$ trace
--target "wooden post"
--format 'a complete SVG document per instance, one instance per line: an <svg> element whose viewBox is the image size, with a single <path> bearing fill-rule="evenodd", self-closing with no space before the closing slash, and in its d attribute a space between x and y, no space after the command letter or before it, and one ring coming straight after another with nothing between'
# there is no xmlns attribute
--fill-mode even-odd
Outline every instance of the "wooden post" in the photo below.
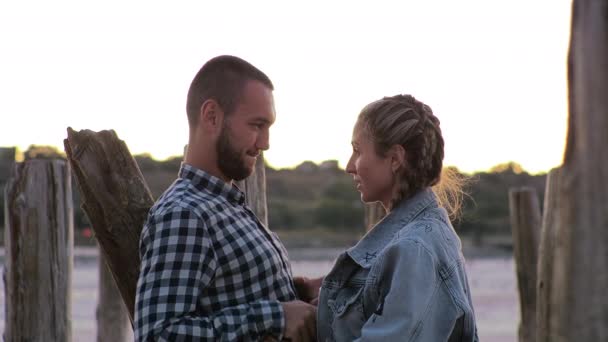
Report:
<svg viewBox="0 0 608 342"><path fill-rule="evenodd" d="M557 238L555 227L559 211L559 205L557 193L559 177L559 168L555 168L547 174L541 235L538 257L537 286L537 297L536 342L552 342L549 332L555 324L552 319L553 314L559 309L551 306L555 302L551 299L554 295L553 272L552 266L557 246L554 244ZM557 251L558 255L564 251Z"/></svg>
<svg viewBox="0 0 608 342"><path fill-rule="evenodd" d="M521 318L519 326L519 342L534 342L536 337L536 310L537 260L540 230L541 226L541 216L539 204L536 192L533 188L522 187L510 189L509 194L510 218L512 230L514 251L515 256L519 291Z"/></svg>
<svg viewBox="0 0 608 342"><path fill-rule="evenodd" d="M564 162L559 175L557 197L559 206L555 224L555 247L550 280L552 288L550 307L554 309L549 326L548 337L550 341L608 341L608 257L608 154L606 150L608 142L608 98L606 91L608 84L608 0L573 0L572 27L568 64L569 82L569 125Z"/></svg>
<svg viewBox="0 0 608 342"><path fill-rule="evenodd" d="M256 161L255 169L253 174L244 180L237 182L237 186L245 193L246 198L246 202L262 223L268 228L267 200L266 193L265 163L263 154L261 154Z"/></svg>
<svg viewBox="0 0 608 342"><path fill-rule="evenodd" d="M365 214L364 212L365 217L364 218L366 231L368 231L378 222L386 215L386 211L380 202L371 203L365 204L364 208Z"/></svg>
<svg viewBox="0 0 608 342"><path fill-rule="evenodd" d="M97 324L97 342L103 342L107 341L124 342L133 340L133 334L128 315L126 306L121 297L115 281L100 250L99 261L99 280L98 303L96 312Z"/></svg>
<svg viewBox="0 0 608 342"><path fill-rule="evenodd" d="M73 214L70 173L70 169L64 160L34 160L14 165L12 177L6 185L5 215L5 245L6 251L4 272L6 309L4 341L71 341L71 282L73 263Z"/></svg>
<svg viewBox="0 0 608 342"><path fill-rule="evenodd" d="M3 180L7 180L10 176L12 171L15 160L16 154L16 147L0 147L0 184L2 184Z"/></svg>
<svg viewBox="0 0 608 342"><path fill-rule="evenodd" d="M372 203L364 203L365 217L365 231L368 231L386 215L386 211L380 202L376 202Z"/></svg>
<svg viewBox="0 0 608 342"><path fill-rule="evenodd" d="M68 127L68 137L64 142L66 152L81 192L84 210L90 221L103 255L113 275L132 322L133 318L136 290L140 262L139 253L139 238L149 210L153 203L153 198L137 165L124 142L119 139L114 131L94 132L87 130L77 132Z"/></svg>

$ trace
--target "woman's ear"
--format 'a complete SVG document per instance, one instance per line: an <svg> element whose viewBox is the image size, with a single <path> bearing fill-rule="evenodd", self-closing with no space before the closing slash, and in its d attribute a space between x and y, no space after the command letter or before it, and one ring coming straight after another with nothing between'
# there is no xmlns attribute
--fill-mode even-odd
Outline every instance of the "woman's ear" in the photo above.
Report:
<svg viewBox="0 0 608 342"><path fill-rule="evenodd" d="M406 152L403 146L398 144L394 144L389 150L389 158L391 158L391 170L393 174L396 174L399 170L405 166L406 158Z"/></svg>

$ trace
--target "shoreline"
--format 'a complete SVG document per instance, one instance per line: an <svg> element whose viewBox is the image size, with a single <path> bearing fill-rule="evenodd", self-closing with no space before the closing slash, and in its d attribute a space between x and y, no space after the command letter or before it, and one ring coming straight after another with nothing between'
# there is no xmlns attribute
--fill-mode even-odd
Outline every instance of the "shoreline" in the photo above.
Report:
<svg viewBox="0 0 608 342"><path fill-rule="evenodd" d="M308 246L300 244L295 246L290 244L288 240L284 242L289 255L289 259L296 262L305 261L335 260L340 254L352 245L320 246ZM477 246L467 239L463 239L463 254L466 259L492 259L496 258L503 259L513 258L512 250L506 247L502 247L488 244ZM97 246L85 245L73 246L73 259L75 264L98 262L99 251ZM5 256L5 248L0 246L0 262L4 266Z"/></svg>
<svg viewBox="0 0 608 342"><path fill-rule="evenodd" d="M466 263L479 331L479 337L483 340L501 342L516 341L519 318L519 306L517 284L514 260L504 254L478 258L469 256ZM97 322L95 317L99 298L99 272L98 261L99 251L95 246L74 247L74 266L72 271L71 294L72 340L76 342L81 341L94 341L96 337ZM334 261L321 256L335 257L344 249L337 247L331 248L312 248L307 251L301 248L289 250L293 275L316 277L327 274L333 266ZM3 283L0 282L0 305L5 306ZM4 309L0 313L0 330L4 330ZM319 260L309 260L315 257ZM0 252L4 253L3 248Z"/></svg>

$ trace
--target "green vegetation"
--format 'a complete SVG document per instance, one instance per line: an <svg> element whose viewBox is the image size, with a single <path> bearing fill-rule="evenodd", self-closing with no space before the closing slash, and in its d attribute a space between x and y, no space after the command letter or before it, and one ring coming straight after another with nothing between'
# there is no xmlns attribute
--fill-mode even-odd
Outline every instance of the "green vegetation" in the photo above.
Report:
<svg viewBox="0 0 608 342"><path fill-rule="evenodd" d="M266 171L268 200L269 227L283 236L302 241L308 240L331 244L347 241L356 241L364 232L364 207L349 175L339 168L336 161L328 161L318 165L308 161L293 169L285 169L277 170L267 167ZM471 237L477 243L491 241L509 241L510 233L508 199L509 187L528 186L536 189L541 202L543 198L546 175L529 175L517 163L507 163L496 166L489 171L471 175L466 190L469 195L466 200L461 218L454 222L455 228L461 235ZM156 161L148 155L139 155L135 158L155 199L175 180L181 161L181 157L176 157L163 161ZM77 185L73 183L75 208L75 235L77 243L94 243L93 239L81 233L90 225L86 216L80 208L80 198ZM23 153L24 158L63 158L64 154L56 149L43 146L33 146ZM0 160L0 185L3 189L10 172L10 163L5 160ZM0 211L0 222L4 223L4 211ZM0 203L4 203L4 190L0 194Z"/></svg>

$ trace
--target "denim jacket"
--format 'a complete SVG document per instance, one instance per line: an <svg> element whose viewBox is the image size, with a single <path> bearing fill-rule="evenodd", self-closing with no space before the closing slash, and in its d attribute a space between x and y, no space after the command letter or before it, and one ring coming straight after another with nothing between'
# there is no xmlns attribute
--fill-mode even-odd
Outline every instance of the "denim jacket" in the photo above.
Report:
<svg viewBox="0 0 608 342"><path fill-rule="evenodd" d="M434 193L428 188L402 203L393 210L354 246L339 256L333 268L323 281L320 292L317 315L318 341L451 341L478 341L475 319L460 241L452 227L445 210L439 206Z"/></svg>

